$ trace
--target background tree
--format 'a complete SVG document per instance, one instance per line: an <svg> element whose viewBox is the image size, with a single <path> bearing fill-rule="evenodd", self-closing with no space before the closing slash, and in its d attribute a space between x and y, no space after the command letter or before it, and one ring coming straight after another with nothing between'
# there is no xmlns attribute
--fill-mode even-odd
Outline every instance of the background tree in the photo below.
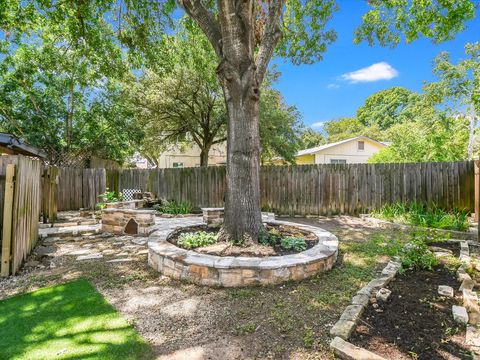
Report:
<svg viewBox="0 0 480 360"><path fill-rule="evenodd" d="M171 145L182 147L193 141L201 151L200 166L208 166L208 155L212 146L226 141L227 113L220 84L216 74L215 53L205 37L198 28L187 20L182 20L182 27L175 36L164 36L158 44L157 57L149 59L145 73L138 79L133 76L125 85L125 97L130 103L131 110L145 134L141 152L153 166L158 165L157 160L161 153ZM301 126L300 115L296 108L285 104L280 92L270 86L279 79L280 73L272 70L262 86L264 94L260 102L260 127L261 157L263 162L279 155L289 161L294 161L294 155L298 149L298 137Z"/></svg>
<svg viewBox="0 0 480 360"><path fill-rule="evenodd" d="M304 149L316 147L322 145L326 143L326 139L325 138L321 133L310 128L306 128L308 129L303 130L300 135L300 144L302 149Z"/></svg>
<svg viewBox="0 0 480 360"><path fill-rule="evenodd" d="M464 118L456 119L439 112L435 118L418 118L414 121L406 122L394 125L385 132L389 140L389 146L372 156L368 161L372 163L392 163L438 161L456 161L465 159L467 151L469 127L468 121Z"/></svg>
<svg viewBox="0 0 480 360"><path fill-rule="evenodd" d="M465 50L467 58L458 62L457 64L453 64L450 59L449 53L443 52L436 57L435 61L434 74L438 76L438 81L426 85L425 90L430 98L436 103L443 104L451 115L457 117L460 121L466 118L469 120L469 137L467 155L470 160L472 158L474 141L474 132L477 127L480 111L480 42L465 45ZM465 111L465 116L460 113Z"/></svg>
<svg viewBox="0 0 480 360"><path fill-rule="evenodd" d="M366 127L376 126L380 130L384 130L396 124L411 120L417 116L421 116L422 111L426 111L434 112L433 107L425 102L421 94L409 90L402 87L394 87L377 92L367 98L364 105L357 110L357 120Z"/></svg>
<svg viewBox="0 0 480 360"><path fill-rule="evenodd" d="M31 144L46 150L51 163L68 165L91 155L104 156L121 162L131 153L132 143L139 139L141 134L113 101L118 98L119 81L129 69L119 45L112 41L114 35L109 24L101 20L104 9L89 7L87 12L79 2L77 10L65 1L51 6L47 3L8 1L0 7L1 28L5 31L0 40L0 128L22 138ZM89 31L85 30L89 23Z"/></svg>
<svg viewBox="0 0 480 360"><path fill-rule="evenodd" d="M280 157L291 163L295 163L295 155L302 145L299 137L303 127L300 114L296 107L286 105L280 92L268 86L268 84L264 84L264 88L262 97L260 101L260 108L259 112L260 124L261 158L263 163L276 157Z"/></svg>

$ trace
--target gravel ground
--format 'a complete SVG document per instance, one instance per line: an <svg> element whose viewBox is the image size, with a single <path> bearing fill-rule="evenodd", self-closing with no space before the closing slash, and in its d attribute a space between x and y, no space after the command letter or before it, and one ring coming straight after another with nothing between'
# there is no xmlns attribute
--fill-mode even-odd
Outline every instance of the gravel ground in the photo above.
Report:
<svg viewBox="0 0 480 360"><path fill-rule="evenodd" d="M334 217L309 219L295 218L290 221L322 227L338 236L340 241L340 254L338 262L333 270L304 281L277 286L240 289L222 289L201 287L176 281L160 275L148 267L146 245L141 243L141 238L126 236L107 237L93 234L67 238L49 238L37 247L36 253L28 259L26 265L17 276L0 280L0 299L16 294L82 277L89 279L106 298L133 324L139 332L152 346L158 359L328 359L333 357L328 348L330 338L328 331L338 318L353 294L371 278L376 270L387 260L384 256L371 252L366 244L373 239L403 236L399 232L389 233L366 223L361 219L349 217ZM92 256L103 256L92 260L77 260L78 256Z"/></svg>

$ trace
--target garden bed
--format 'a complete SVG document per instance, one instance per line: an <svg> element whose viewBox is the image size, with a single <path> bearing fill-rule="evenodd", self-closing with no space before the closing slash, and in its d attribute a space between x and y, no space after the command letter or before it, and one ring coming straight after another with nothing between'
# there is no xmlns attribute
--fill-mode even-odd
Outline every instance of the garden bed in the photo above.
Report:
<svg viewBox="0 0 480 360"><path fill-rule="evenodd" d="M259 244L253 244L246 246L239 246L224 242L220 242L207 246L197 247L194 251L205 254L220 256L236 256L251 257L274 256L280 256L294 254L300 252L293 249L286 249L281 246L279 242L272 246ZM291 237L304 239L306 246L302 251L310 249L318 243L318 237L310 231L304 230L296 226L280 224L265 224L266 231L270 233L274 232L279 235L279 238L284 238ZM178 246L178 241L182 234L194 234L200 231L216 235L219 229L217 228L212 228L202 224L200 225L182 228L175 231L169 236L167 240L174 245Z"/></svg>
<svg viewBox="0 0 480 360"><path fill-rule="evenodd" d="M471 355L465 343L465 327L456 323L452 316L452 305L457 305L455 298L442 297L438 293L438 285L447 285L457 290L460 285L453 271L443 264L439 264L432 271L420 270L408 270L405 274L397 276L387 287L392 292L386 302L372 300L373 304L366 309L354 333L350 338L351 343L388 359L470 359ZM456 243L433 244L434 245L453 252L459 247Z"/></svg>
<svg viewBox="0 0 480 360"><path fill-rule="evenodd" d="M299 231L311 233L317 237L318 241L313 247L290 255L249 257L243 256L221 256L205 254L177 246L167 240L175 232L184 231L185 227L168 232L155 232L149 238L149 265L161 273L170 277L187 281L202 285L232 287L275 284L293 280L299 280L307 278L332 268L338 253L338 239L332 234L324 230L310 226L278 221L269 221L268 225L294 227ZM192 225L202 225L199 218L199 223L189 225L190 230ZM201 235L207 237L208 233Z"/></svg>

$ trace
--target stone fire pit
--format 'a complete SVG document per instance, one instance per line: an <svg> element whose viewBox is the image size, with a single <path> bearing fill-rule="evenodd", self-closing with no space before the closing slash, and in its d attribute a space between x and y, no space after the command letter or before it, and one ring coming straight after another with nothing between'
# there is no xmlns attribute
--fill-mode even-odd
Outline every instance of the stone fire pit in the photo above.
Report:
<svg viewBox="0 0 480 360"><path fill-rule="evenodd" d="M240 287L254 285L261 285L276 284L292 280L301 280L332 268L338 253L338 239L332 234L324 230L315 227L282 221L269 220L267 224L278 225L288 225L312 232L318 237L319 241L315 246L305 251L296 254L281 256L259 257L249 257L217 256L199 253L192 250L183 249L167 241L174 230L167 232L156 231L149 238L149 252L148 261L150 266L165 275L177 279L184 280L201 285L228 287ZM197 225L205 224L200 218Z"/></svg>

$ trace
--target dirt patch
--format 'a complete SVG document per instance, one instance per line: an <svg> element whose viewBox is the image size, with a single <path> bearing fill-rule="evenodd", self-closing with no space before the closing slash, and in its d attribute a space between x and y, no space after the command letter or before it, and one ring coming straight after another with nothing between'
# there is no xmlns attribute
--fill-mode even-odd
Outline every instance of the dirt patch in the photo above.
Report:
<svg viewBox="0 0 480 360"><path fill-rule="evenodd" d="M311 232L293 226L272 224L265 224L265 227L268 232L274 232L278 234L279 238L276 244L272 246L259 244L253 244L246 246L239 246L224 242L219 242L215 244L203 247L195 248L194 251L206 254L220 256L235 256L254 257L281 256L299 253L292 249L287 250L280 245L280 239L287 237L294 237L304 239L307 246L303 251L310 249L318 243L318 237ZM198 225L194 226L186 227L174 231L166 240L173 244L177 245L178 240L182 234L203 231L209 233L218 233L218 229L210 228L205 225Z"/></svg>
<svg viewBox="0 0 480 360"><path fill-rule="evenodd" d="M386 358L393 359L471 359L471 355L465 343L465 329L454 322L451 311L452 305L456 305L456 300L438 296L438 285L448 285L458 290L459 285L454 274L441 264L432 271L407 271L404 275L400 275L387 287L393 292L386 303L378 302L378 307L369 306L365 311L360 322L349 341ZM456 246L448 245L441 246L453 250Z"/></svg>

